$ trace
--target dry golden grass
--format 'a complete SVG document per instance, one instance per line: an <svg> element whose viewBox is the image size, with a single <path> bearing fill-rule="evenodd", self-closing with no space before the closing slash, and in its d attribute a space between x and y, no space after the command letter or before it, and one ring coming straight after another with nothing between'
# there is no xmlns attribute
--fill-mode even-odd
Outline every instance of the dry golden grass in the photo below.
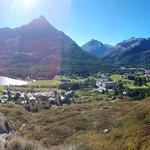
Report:
<svg viewBox="0 0 150 150"><path fill-rule="evenodd" d="M10 125L13 129L18 131L18 135L24 138L29 140L38 142L38 144L50 149L51 147L55 146L55 149L62 149L66 147L66 145L74 145L71 147L77 150L111 150L130 150L149 150L150 148L150 98L148 98L142 101L132 101L122 100L114 103L107 101L101 101L88 104L72 104L74 105L60 107L56 109L52 109L47 111L42 111L42 113L33 114L25 111L22 107L15 105L8 106L4 106L0 105L0 112L2 112L7 119ZM26 124L22 130L19 129L24 122ZM109 133L103 133L104 129L108 129ZM13 142L10 144L13 145Z"/></svg>

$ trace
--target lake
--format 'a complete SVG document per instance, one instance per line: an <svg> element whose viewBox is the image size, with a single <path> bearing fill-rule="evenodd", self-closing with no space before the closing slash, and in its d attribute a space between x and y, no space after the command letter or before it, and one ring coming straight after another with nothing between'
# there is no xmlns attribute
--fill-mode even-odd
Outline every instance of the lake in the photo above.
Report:
<svg viewBox="0 0 150 150"><path fill-rule="evenodd" d="M13 85L13 86L17 85L15 86L27 85L29 82L21 80L14 79L3 76L0 76L0 85L5 86Z"/></svg>

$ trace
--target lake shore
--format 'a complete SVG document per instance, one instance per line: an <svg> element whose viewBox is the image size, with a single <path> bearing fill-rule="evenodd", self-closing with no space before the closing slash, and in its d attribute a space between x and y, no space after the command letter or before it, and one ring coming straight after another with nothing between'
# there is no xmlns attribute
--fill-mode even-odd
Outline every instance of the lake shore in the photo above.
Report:
<svg viewBox="0 0 150 150"><path fill-rule="evenodd" d="M16 84L16 86L27 85L29 82L21 80L13 79L8 77L2 76L0 76L0 85L3 86L7 86L11 85L15 86Z"/></svg>

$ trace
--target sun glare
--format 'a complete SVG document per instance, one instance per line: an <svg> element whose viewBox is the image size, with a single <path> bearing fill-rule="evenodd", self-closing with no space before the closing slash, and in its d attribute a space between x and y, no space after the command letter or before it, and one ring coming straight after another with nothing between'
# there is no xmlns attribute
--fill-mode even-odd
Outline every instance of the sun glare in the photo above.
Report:
<svg viewBox="0 0 150 150"><path fill-rule="evenodd" d="M31 7L33 4L33 0L24 0L24 5L27 7Z"/></svg>

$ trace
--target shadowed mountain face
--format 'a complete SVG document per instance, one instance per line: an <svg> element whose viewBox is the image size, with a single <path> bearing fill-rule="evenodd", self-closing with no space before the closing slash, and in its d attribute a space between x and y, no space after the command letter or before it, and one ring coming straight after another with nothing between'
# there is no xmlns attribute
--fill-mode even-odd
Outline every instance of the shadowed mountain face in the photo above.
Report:
<svg viewBox="0 0 150 150"><path fill-rule="evenodd" d="M80 48L84 49L83 50L97 57L103 57L104 54L108 49L113 47L113 46L106 44L105 45L99 41L96 40L92 40L88 42Z"/></svg>
<svg viewBox="0 0 150 150"><path fill-rule="evenodd" d="M150 39L140 38L132 38L127 40L126 40L118 44L113 48L108 50L105 54L105 57L103 59L108 62L111 63L119 65L121 65L129 67L144 67L142 66L148 67L150 63Z"/></svg>
<svg viewBox="0 0 150 150"><path fill-rule="evenodd" d="M39 18L34 20L28 24L14 29L5 28L0 30L0 75L10 76L14 76L24 78L28 76L32 78L39 79L52 79L55 75L64 74L68 74L87 75L90 73L94 73L106 67L98 60L94 57L83 51L79 47L75 42L62 32L58 31L52 26L49 23L43 15Z"/></svg>

